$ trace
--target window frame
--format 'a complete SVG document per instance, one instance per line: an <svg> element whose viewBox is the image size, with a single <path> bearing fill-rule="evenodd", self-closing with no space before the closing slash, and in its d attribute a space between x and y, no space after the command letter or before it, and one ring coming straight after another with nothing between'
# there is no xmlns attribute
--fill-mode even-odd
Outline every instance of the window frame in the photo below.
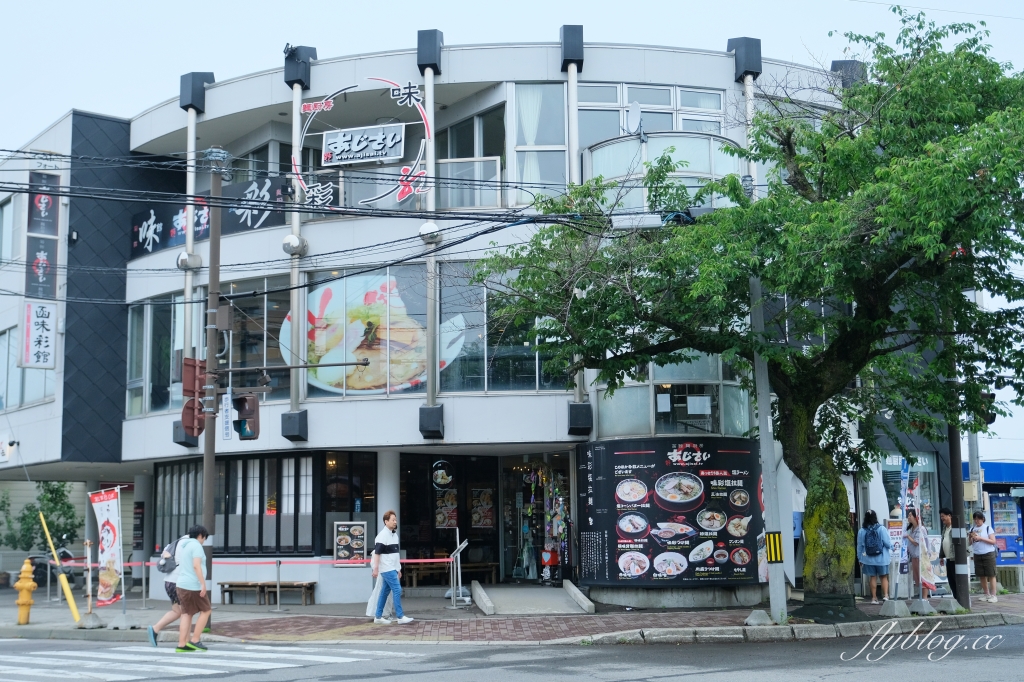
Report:
<svg viewBox="0 0 1024 682"><path fill-rule="evenodd" d="M549 81L515 81L510 83L511 95L506 102L506 124L511 116L512 126L506 125L506 144L512 149L506 165L511 168L508 178L515 178L515 182L509 189L509 206L528 206L532 201L523 201L520 197L522 190L518 189L519 179L519 153L526 152L562 151L563 155L563 176L568 184L572 179L569 172L568 124L569 120L567 82ZM521 85L561 85L563 100L563 145L518 145L518 111L517 88Z"/></svg>
<svg viewBox="0 0 1024 682"><path fill-rule="evenodd" d="M642 110L667 111L674 110L676 101L675 91L677 87L669 85L646 84L632 83L627 82L623 84L624 101L623 107L628 109L634 100L630 100L629 93L630 88L634 88L650 90L667 91L669 95L669 104L655 104L638 102Z"/></svg>
<svg viewBox="0 0 1024 682"><path fill-rule="evenodd" d="M676 108L679 111L690 111L713 112L719 115L724 115L725 97L725 91L712 88L707 88L683 86L679 86L675 88L674 96L679 103ZM701 94L716 94L719 98L720 104L718 108L713 109L685 106L681 104L681 92L687 92Z"/></svg>

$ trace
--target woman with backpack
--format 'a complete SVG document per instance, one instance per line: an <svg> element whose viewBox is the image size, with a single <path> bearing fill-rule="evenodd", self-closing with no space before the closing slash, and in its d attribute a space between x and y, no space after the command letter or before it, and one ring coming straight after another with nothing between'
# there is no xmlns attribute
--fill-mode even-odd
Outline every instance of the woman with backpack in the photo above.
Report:
<svg viewBox="0 0 1024 682"><path fill-rule="evenodd" d="M877 579L881 578L883 601L888 599L889 588L888 581L890 554L892 543L887 532L879 525L876 511L869 510L865 513L862 528L858 531L857 542L857 554L862 567L862 576L868 576L872 604L878 604L876 589Z"/></svg>

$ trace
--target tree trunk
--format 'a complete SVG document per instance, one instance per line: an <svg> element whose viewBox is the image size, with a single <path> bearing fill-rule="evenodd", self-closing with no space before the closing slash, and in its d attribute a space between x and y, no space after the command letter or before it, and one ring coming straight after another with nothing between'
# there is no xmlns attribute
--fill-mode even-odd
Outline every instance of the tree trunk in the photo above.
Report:
<svg viewBox="0 0 1024 682"><path fill-rule="evenodd" d="M850 582L856 559L856 544L849 518L849 502L844 484L831 456L818 447L819 438L812 424L817 407L798 404L780 395L779 410L780 434L786 463L807 488L803 526L806 542L805 549L804 586L806 591L830 594L851 594Z"/></svg>

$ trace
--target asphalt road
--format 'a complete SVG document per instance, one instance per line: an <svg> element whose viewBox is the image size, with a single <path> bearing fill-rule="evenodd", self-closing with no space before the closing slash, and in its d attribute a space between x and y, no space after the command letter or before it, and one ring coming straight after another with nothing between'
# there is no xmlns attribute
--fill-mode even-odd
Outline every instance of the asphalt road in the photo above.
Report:
<svg viewBox="0 0 1024 682"><path fill-rule="evenodd" d="M1024 625L940 633L912 642L862 638L768 644L605 646L530 646L386 645L370 643L347 646L305 644L294 646L211 644L206 654L175 654L168 644L155 649L148 646L47 640L0 640L0 679L4 682L39 682L52 679L118 682L137 680L194 680L343 682L368 679L441 681L445 682L586 680L611 681L698 679L702 682L743 680L870 680L878 676L908 682L950 679L998 681L1022 679L1021 662L1024 651Z"/></svg>

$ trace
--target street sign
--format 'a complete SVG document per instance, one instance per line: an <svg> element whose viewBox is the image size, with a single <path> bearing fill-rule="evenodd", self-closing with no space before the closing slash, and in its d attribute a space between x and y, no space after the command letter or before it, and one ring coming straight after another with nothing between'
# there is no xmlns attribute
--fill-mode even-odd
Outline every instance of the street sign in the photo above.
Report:
<svg viewBox="0 0 1024 682"><path fill-rule="evenodd" d="M766 543L767 561L771 564L779 564L783 563L783 549L782 536L781 532L766 532Z"/></svg>

